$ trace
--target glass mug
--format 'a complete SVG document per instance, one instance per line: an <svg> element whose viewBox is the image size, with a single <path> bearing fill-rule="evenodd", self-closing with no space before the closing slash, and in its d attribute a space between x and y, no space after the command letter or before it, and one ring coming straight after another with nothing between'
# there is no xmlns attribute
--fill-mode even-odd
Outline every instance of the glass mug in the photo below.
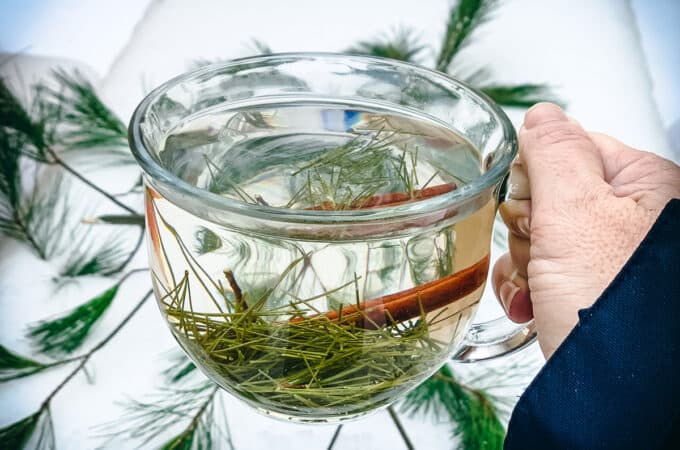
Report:
<svg viewBox="0 0 680 450"><path fill-rule="evenodd" d="M130 124L131 149L143 169L149 254L154 290L161 311L178 343L209 378L258 410L275 417L304 422L329 422L354 418L393 403L430 376L451 357L467 362L499 356L528 344L535 336L532 325L515 325L505 319L471 325L488 273L493 223L509 167L517 151L515 131L503 111L480 92L441 73L397 61L357 56L300 53L255 57L207 67L180 76L155 89L139 104Z"/></svg>

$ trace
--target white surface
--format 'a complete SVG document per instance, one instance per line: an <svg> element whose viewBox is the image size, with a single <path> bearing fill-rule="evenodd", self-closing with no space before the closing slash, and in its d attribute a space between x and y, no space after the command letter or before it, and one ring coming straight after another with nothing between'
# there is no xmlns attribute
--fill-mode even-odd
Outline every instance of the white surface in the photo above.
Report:
<svg viewBox="0 0 680 450"><path fill-rule="evenodd" d="M358 40L371 37L401 23L422 31L423 42L438 48L448 1L442 0L414 7L412 1L364 1L325 2L322 6L313 1L282 2L257 0L239 3L215 1L183 2L176 0L158 0L144 12L145 2L52 2L3 2L0 43L10 50L27 49L31 53L66 56L88 62L100 75L102 91L125 119L148 88L186 69L194 58L229 58L248 54L248 42L253 36L270 44L275 51L306 50L341 50ZM500 82L552 82L569 104L569 111L585 125L617 136L633 145L670 155L658 113L651 96L652 88L636 32L634 20L626 2L617 0L573 1L516 0L503 7L461 59L491 66ZM160 384L158 370L164 363L162 352L175 346L151 301L125 332L95 357L89 367L96 373L96 383L90 386L81 374L56 398L53 409L60 448L93 448L96 444L91 428L123 413L118 403L126 396L140 398ZM50 281L54 267L37 261L20 246L4 240L0 264L0 343L27 353L27 343L22 338L25 324L79 303L112 283L106 280L89 280L55 294ZM232 399L228 401L229 420L237 449L325 447L333 431L331 427L312 428L286 424L263 418ZM49 390L68 372L63 368L20 382L0 386L0 425L34 411ZM336 449L404 448L387 415L381 414L345 426ZM89 342L96 342L126 313L149 282L140 274L125 287ZM412 420L408 428L417 448L450 448L449 428ZM24 73L34 77L41 71L34 65ZM521 120L521 111L511 111L514 121ZM136 263L145 264L143 254Z"/></svg>

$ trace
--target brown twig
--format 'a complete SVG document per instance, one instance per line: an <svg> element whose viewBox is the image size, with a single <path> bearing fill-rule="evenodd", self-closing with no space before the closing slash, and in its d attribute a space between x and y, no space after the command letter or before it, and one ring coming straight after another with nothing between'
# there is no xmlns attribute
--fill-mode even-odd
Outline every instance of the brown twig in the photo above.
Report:
<svg viewBox="0 0 680 450"><path fill-rule="evenodd" d="M229 284L231 288L234 293L235 301L238 308L242 311L246 311L248 307L243 297L242 291L236 280L232 271L230 270L225 270L223 273Z"/></svg>

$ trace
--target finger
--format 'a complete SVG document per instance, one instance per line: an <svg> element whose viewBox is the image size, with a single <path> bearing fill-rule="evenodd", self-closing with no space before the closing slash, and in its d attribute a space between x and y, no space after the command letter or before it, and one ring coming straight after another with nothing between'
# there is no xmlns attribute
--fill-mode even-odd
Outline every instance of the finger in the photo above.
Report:
<svg viewBox="0 0 680 450"><path fill-rule="evenodd" d="M492 283L496 296L499 300L509 319L518 323L523 323L533 319L533 311L530 297L528 284L525 278L518 275L509 254L505 254L495 263L492 275Z"/></svg>
<svg viewBox="0 0 680 450"><path fill-rule="evenodd" d="M530 235L531 200L511 200L504 201L499 207L499 212L510 233L522 238L528 239Z"/></svg>
<svg viewBox="0 0 680 450"><path fill-rule="evenodd" d="M517 160L511 165L508 184L509 184L509 196L511 199L522 200L527 200L531 198L530 185L526 171L521 163Z"/></svg>
<svg viewBox="0 0 680 450"><path fill-rule="evenodd" d="M597 147L580 125L570 120L558 106L547 103L538 103L526 113L524 124L519 133L520 158L528 174L534 210L549 207L553 208L567 200L581 198L585 188L605 187L603 162Z"/></svg>
<svg viewBox="0 0 680 450"><path fill-rule="evenodd" d="M605 179L614 189L614 195L621 197L630 197L635 199L638 203L651 209L658 209L663 207L669 198L680 198L680 167L672 162L657 155L631 147L606 134L590 132L590 137L597 145L602 155L605 171ZM653 191L654 195L650 195Z"/></svg>
<svg viewBox="0 0 680 450"><path fill-rule="evenodd" d="M605 134L596 132L589 132L588 135L595 144L600 152L602 158L606 182L613 181L621 171L646 153L633 148L626 145L614 138Z"/></svg>
<svg viewBox="0 0 680 450"><path fill-rule="evenodd" d="M516 269L518 274L527 279L527 270L530 257L530 239L521 238L511 234L508 238L509 252L513 265Z"/></svg>

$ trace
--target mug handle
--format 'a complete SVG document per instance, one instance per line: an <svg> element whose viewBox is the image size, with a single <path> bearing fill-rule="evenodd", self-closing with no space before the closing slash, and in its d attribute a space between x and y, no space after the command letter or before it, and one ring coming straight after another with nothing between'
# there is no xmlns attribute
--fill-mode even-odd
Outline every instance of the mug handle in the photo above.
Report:
<svg viewBox="0 0 680 450"><path fill-rule="evenodd" d="M536 340L537 336L534 319L524 324L518 324L511 321L506 317L501 317L489 321L473 324L469 330L462 344L452 357L453 361L461 363L468 363L492 359L513 353L524 348ZM509 176L506 177L500 185L499 194L499 204L505 200L506 188L508 184L508 178L511 178L509 189L509 197L518 200L531 200L528 180L523 167L515 161L511 167Z"/></svg>

